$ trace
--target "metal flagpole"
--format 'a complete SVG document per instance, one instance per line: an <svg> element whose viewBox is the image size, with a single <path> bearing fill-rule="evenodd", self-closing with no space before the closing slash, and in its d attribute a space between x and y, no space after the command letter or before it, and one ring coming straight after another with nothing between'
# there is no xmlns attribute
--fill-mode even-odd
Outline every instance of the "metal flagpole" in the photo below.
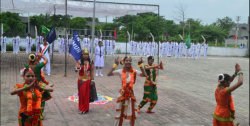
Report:
<svg viewBox="0 0 250 126"><path fill-rule="evenodd" d="M93 57L94 43L94 39L95 25L95 0L94 1L93 13L92 26L92 42L91 46L92 44L91 53L91 58L93 61Z"/></svg>
<svg viewBox="0 0 250 126"><path fill-rule="evenodd" d="M65 23L65 35L67 39L67 0L65 0L65 18L66 16ZM65 78L67 75L67 65L66 60L67 62L67 57L66 53L67 55L66 47L66 43L64 40L65 48L65 76L64 74Z"/></svg>
<svg viewBox="0 0 250 126"><path fill-rule="evenodd" d="M159 16L160 18L159 13L160 15L159 5L158 6L158 41L160 37L159 30ZM159 40L158 42L158 65L159 63ZM157 73L158 75L159 77L159 69Z"/></svg>
<svg viewBox="0 0 250 126"><path fill-rule="evenodd" d="M30 21L29 12L28 15L28 33L30 33Z"/></svg>
<svg viewBox="0 0 250 126"><path fill-rule="evenodd" d="M51 62L53 65L53 56L54 48L54 44L55 40L52 44L52 62ZM57 5L54 5L54 29L55 27L55 17L56 10L55 6Z"/></svg>

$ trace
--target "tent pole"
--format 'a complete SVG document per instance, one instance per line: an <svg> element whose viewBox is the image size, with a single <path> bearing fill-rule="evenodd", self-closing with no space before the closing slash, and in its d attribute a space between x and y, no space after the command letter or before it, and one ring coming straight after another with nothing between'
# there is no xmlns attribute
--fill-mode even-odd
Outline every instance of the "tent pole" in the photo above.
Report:
<svg viewBox="0 0 250 126"><path fill-rule="evenodd" d="M159 30L160 26L159 28L159 19L160 15L159 17L160 13L159 7L160 7L158 4L158 65L159 63L159 36L160 38ZM159 69L157 73L158 75L159 77Z"/></svg>
<svg viewBox="0 0 250 126"><path fill-rule="evenodd" d="M127 36L126 39L126 52L125 56L127 56ZM128 26L128 14L127 16L127 20L126 24L127 22L126 31L129 31L127 30Z"/></svg>
<svg viewBox="0 0 250 126"><path fill-rule="evenodd" d="M65 23L65 35L67 39L67 0L65 0L65 18L66 16ZM64 75L66 78L67 74L67 62L66 64L67 58L67 53L66 49L67 49L66 41L64 41L65 47L65 75Z"/></svg>
<svg viewBox="0 0 250 126"><path fill-rule="evenodd" d="M51 62L53 65L53 56L54 48L54 44L55 40L52 44L52 62ZM55 15L56 11L55 4L54 6L54 28L55 26Z"/></svg>
<svg viewBox="0 0 250 126"><path fill-rule="evenodd" d="M93 13L92 24L92 41L91 46L92 44L91 53L91 60L93 60L93 56L94 46L94 39L95 25L95 0L94 1Z"/></svg>
<svg viewBox="0 0 250 126"><path fill-rule="evenodd" d="M107 49L106 44L107 40L106 39L104 45L105 43L104 47L105 45L105 58L106 60ZM106 19L105 30L105 37L104 40L106 37L106 29L107 21L107 17L106 15Z"/></svg>

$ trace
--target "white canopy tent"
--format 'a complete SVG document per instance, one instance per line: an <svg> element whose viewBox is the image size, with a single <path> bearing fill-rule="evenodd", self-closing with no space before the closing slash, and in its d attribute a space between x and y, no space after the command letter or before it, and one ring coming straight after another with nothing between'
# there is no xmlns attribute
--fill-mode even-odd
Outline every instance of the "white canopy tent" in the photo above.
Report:
<svg viewBox="0 0 250 126"><path fill-rule="evenodd" d="M55 8L56 10L56 15L65 15L65 0L3 0L1 4L1 10L4 11L8 11L18 13L38 13L38 14L42 13L53 14ZM156 11L158 10L158 5L136 4L122 3L100 2L96 2L95 5L95 17L97 18L112 17L118 17L126 15L130 15L140 13ZM94 1L71 1L67 0L67 14L70 15L77 17L92 17L93 13Z"/></svg>
<svg viewBox="0 0 250 126"><path fill-rule="evenodd" d="M151 12L156 11L158 10L158 20L159 20L159 5L140 4L122 3L107 2L93 1L89 1L63 0L2 0L1 3L1 11L8 11L14 13L33 13L42 14L47 13L45 14L66 15L71 15L75 17L89 17L98 18L111 17L113 18L127 15L131 15L139 13ZM94 37L94 31L95 23L93 19L92 34L93 39ZM67 68L66 59L66 51L65 54L65 77L66 75L66 66ZM93 48L93 44L94 38L92 41L92 50L94 50ZM53 52L52 54L52 63L53 61ZM159 54L158 56L158 65L159 63ZM66 26L67 28L67 21L65 21ZM126 53L127 51L127 43L126 45ZM158 47L158 55L159 53L159 45ZM158 27L158 33L159 31L159 26ZM158 25L159 25L159 21L158 21ZM65 34L67 37L66 33ZM159 37L159 32L158 35Z"/></svg>

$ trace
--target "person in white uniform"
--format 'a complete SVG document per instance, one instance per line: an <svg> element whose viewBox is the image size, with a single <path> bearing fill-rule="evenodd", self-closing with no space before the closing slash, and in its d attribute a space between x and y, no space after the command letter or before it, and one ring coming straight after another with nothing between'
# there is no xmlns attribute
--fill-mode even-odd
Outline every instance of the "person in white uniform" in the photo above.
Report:
<svg viewBox="0 0 250 126"><path fill-rule="evenodd" d="M111 42L112 44L112 45L111 49L112 47L111 51L111 55L113 55L114 57L115 47L116 43L114 39L113 37Z"/></svg>
<svg viewBox="0 0 250 126"><path fill-rule="evenodd" d="M111 55L112 46L112 42L110 37L109 36L108 43L108 54Z"/></svg>
<svg viewBox="0 0 250 126"><path fill-rule="evenodd" d="M40 41L40 33L38 33L38 35L36 37L36 55L38 51L39 53L40 45L41 44L43 43L41 42Z"/></svg>
<svg viewBox="0 0 250 126"><path fill-rule="evenodd" d="M207 41L204 45L204 58L207 58L208 45Z"/></svg>
<svg viewBox="0 0 250 126"><path fill-rule="evenodd" d="M27 41L26 48L26 52L27 54L31 53L31 51L32 39L29 33L28 36L26 38L26 43Z"/></svg>
<svg viewBox="0 0 250 126"><path fill-rule="evenodd" d="M171 47L172 44L170 40L167 46L168 50L167 55L169 57L171 57L172 45Z"/></svg>
<svg viewBox="0 0 250 126"><path fill-rule="evenodd" d="M189 51L187 46L186 45L185 43L184 48L185 46L184 54L187 59L188 57L188 51Z"/></svg>
<svg viewBox="0 0 250 126"><path fill-rule="evenodd" d="M198 53L197 54L197 58L200 58L201 56L201 47L202 49L201 41L199 41L199 43L197 45Z"/></svg>
<svg viewBox="0 0 250 126"><path fill-rule="evenodd" d="M153 54L153 44L152 40L151 40L148 45L149 49L149 55L152 56Z"/></svg>
<svg viewBox="0 0 250 126"><path fill-rule="evenodd" d="M159 53L157 53L157 49L158 45L157 42L154 42L154 46L153 44L154 48L153 53L154 51L153 55L155 56Z"/></svg>
<svg viewBox="0 0 250 126"><path fill-rule="evenodd" d="M92 51L92 36L89 37L88 48L90 55Z"/></svg>
<svg viewBox="0 0 250 126"><path fill-rule="evenodd" d="M149 45L147 41L148 40L145 40L144 45L144 55L147 56L147 52Z"/></svg>
<svg viewBox="0 0 250 126"><path fill-rule="evenodd" d="M162 57L164 49L164 42L163 44L162 39L159 44L160 51L159 52L159 57Z"/></svg>
<svg viewBox="0 0 250 126"><path fill-rule="evenodd" d="M83 40L83 49L86 48L88 48L88 36L86 34L85 37Z"/></svg>
<svg viewBox="0 0 250 126"><path fill-rule="evenodd" d="M13 48L13 54L16 53L17 53L16 47L17 45L16 39L16 35L15 33L12 40Z"/></svg>
<svg viewBox="0 0 250 126"><path fill-rule="evenodd" d="M98 45L99 39L100 39L97 35L94 40L94 46L97 47Z"/></svg>
<svg viewBox="0 0 250 126"><path fill-rule="evenodd" d="M142 38L138 45L139 49L139 55L142 56L143 54L143 47L144 45L143 40Z"/></svg>
<svg viewBox="0 0 250 126"><path fill-rule="evenodd" d="M18 51L16 52L20 52L20 45L19 45L21 40L19 34L17 32L16 37L17 45Z"/></svg>
<svg viewBox="0 0 250 126"><path fill-rule="evenodd" d="M134 42L134 54L132 55L138 55L137 49L138 45L138 43L136 39Z"/></svg>
<svg viewBox="0 0 250 126"><path fill-rule="evenodd" d="M47 64L41 69L43 72L44 73L46 72L43 71L44 67L46 67L46 71L49 76L50 74L50 56L49 58L50 49L48 48L50 48L49 44L48 44L46 39L43 39L43 43L40 47L40 51L48 60ZM41 59L40 62L41 63L45 60L43 59Z"/></svg>
<svg viewBox="0 0 250 126"><path fill-rule="evenodd" d="M192 59L196 59L196 56L195 58L197 48L196 41L195 41L192 47Z"/></svg>
<svg viewBox="0 0 250 126"><path fill-rule="evenodd" d="M130 55L134 54L134 41L132 37L132 40L130 42Z"/></svg>
<svg viewBox="0 0 250 126"><path fill-rule="evenodd" d="M167 43L165 39L164 41L163 43L164 43L163 50L163 54L161 55L165 56L163 55L167 55L167 50L166 52L167 48L166 45L167 47Z"/></svg>
<svg viewBox="0 0 250 126"><path fill-rule="evenodd" d="M66 39L64 35L63 38L61 40L61 50L62 54L65 54L65 47Z"/></svg>
<svg viewBox="0 0 250 126"><path fill-rule="evenodd" d="M99 74L100 76L104 76L102 74L102 69L104 66L104 58L103 60L104 49L102 45L102 41L100 41L99 40L98 45L95 49L95 62L96 72L96 76L98 76L98 67L100 72Z"/></svg>
<svg viewBox="0 0 250 126"><path fill-rule="evenodd" d="M62 55L61 48L61 35L59 35L58 39L57 37L58 49L59 53L61 53Z"/></svg>
<svg viewBox="0 0 250 126"><path fill-rule="evenodd" d="M165 55L168 56L169 50L169 40L167 40L167 42L165 44Z"/></svg>
<svg viewBox="0 0 250 126"><path fill-rule="evenodd" d="M182 57L183 53L183 51L184 45L183 40L181 40L180 45L179 57Z"/></svg>
<svg viewBox="0 0 250 126"><path fill-rule="evenodd" d="M175 58L179 58L179 51L180 43L178 42L175 47Z"/></svg>
<svg viewBox="0 0 250 126"><path fill-rule="evenodd" d="M191 42L190 50L189 48L189 54L191 58L193 51L193 39Z"/></svg>

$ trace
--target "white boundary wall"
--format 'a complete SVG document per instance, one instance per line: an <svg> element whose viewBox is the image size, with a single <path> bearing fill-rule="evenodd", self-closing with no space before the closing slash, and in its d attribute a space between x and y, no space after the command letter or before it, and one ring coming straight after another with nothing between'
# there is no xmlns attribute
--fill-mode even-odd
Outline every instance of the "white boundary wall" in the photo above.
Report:
<svg viewBox="0 0 250 126"><path fill-rule="evenodd" d="M208 47L208 54L206 55L215 56L246 56L247 54L247 48L242 49L238 48L233 48L217 47ZM121 50L121 53L125 53L126 51L126 43L122 43L116 42L115 51L116 54L116 50L119 49ZM20 47L21 46L23 47L26 48L26 44L25 39L21 39ZM55 45L54 50L57 51L58 51L58 46L57 39L54 44ZM127 52L130 53L130 45L131 44L127 43ZM204 51L203 46L201 50L201 54L202 56L204 55ZM7 40L10 44L12 40L12 38L7 38ZM35 39L32 40L33 44L35 44ZM138 48L137 51L140 51ZM183 52L184 54L184 49Z"/></svg>

